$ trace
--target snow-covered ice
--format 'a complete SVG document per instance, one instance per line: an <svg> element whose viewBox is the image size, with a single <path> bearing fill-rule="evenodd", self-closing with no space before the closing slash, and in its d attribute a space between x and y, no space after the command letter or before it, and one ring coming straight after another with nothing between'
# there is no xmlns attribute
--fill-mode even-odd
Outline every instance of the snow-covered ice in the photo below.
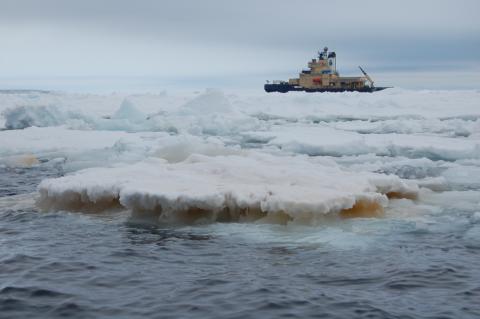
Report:
<svg viewBox="0 0 480 319"><path fill-rule="evenodd" d="M480 158L480 146L477 138L467 139L427 135L386 133L382 134L360 134L356 132L335 129L328 126L316 125L284 125L267 131L245 133L244 137L246 141L265 143L276 146L285 151L315 156L324 155L335 156L356 155L373 153L382 156L405 156L411 158L421 158L442 159L448 161L469 158Z"/></svg>
<svg viewBox="0 0 480 319"><path fill-rule="evenodd" d="M177 163L168 163L164 160L151 159L131 165L108 168L94 168L61 178L43 181L39 187L40 194L39 205L49 209L83 209L108 204L114 205L118 203L126 208L142 212L148 211L171 221L181 217L189 219L204 218L209 221L222 220L278 220L283 223L290 221L304 221L311 222L330 213L339 213L345 215L369 215L380 214L388 201L387 196L415 197L418 191L416 184L403 181L396 176L367 173L357 174L346 172L335 166L321 166L299 157L275 156L250 152L243 155L215 156L193 155L184 161Z"/></svg>
<svg viewBox="0 0 480 319"><path fill-rule="evenodd" d="M406 198L416 209L425 205L442 205L442 194L472 192L480 197L478 175L480 167L480 91L418 91L390 89L372 94L351 93L309 94L294 92L287 94L273 94L208 90L203 92L143 94L130 95L122 94L100 95L56 93L0 94L0 165L7 167L21 167L59 163L64 166L67 176L43 181L39 187L38 205L46 209L87 210L99 211L115 207L141 214L150 213L165 221L224 221L255 220L286 223L302 221L317 224L327 216L380 216L382 211L395 211L395 198Z"/></svg>

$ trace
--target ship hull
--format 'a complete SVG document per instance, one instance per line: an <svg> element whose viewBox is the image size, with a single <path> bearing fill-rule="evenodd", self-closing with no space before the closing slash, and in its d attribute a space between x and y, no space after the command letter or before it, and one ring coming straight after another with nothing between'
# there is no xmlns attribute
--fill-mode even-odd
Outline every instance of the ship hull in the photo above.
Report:
<svg viewBox="0 0 480 319"><path fill-rule="evenodd" d="M317 92L363 92L370 93L383 90L389 87L368 87L368 86L360 88L327 88L309 89L298 86L291 85L287 83L281 83L279 84L264 84L264 88L267 93L276 92L282 93L286 93L290 91L294 91Z"/></svg>

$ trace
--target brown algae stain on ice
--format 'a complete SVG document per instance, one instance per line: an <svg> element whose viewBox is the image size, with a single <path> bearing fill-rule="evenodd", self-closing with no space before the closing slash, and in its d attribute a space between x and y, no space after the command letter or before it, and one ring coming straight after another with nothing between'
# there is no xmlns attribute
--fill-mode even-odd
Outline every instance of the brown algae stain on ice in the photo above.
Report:
<svg viewBox="0 0 480 319"><path fill-rule="evenodd" d="M28 154L24 156L22 156L19 160L19 164L21 164L26 167L30 167L39 164L39 160L32 154Z"/></svg>
<svg viewBox="0 0 480 319"><path fill-rule="evenodd" d="M99 213L108 211L130 209L133 217L142 218L151 218L160 222L176 224L200 224L218 222L264 223L273 224L286 225L291 222L305 225L316 224L324 220L326 221L337 216L344 218L376 218L384 216L383 206L375 201L359 200L350 208L342 210L338 212L330 212L326 213L320 212L301 213L295 212L276 211L268 212L264 211L258 206L242 208L236 207L225 207L217 211L213 210L196 207L189 207L184 209L174 210L167 210L158 205L151 209L143 209L129 208L122 206L118 198L112 197L105 197L94 200L76 193L65 194L61 197L51 198L41 191L41 195L36 205L43 210L65 210L89 213Z"/></svg>
<svg viewBox="0 0 480 319"><path fill-rule="evenodd" d="M93 213L100 213L108 211L118 210L125 209L120 203L118 197L113 197L107 196L94 200L89 199L86 195L83 196L79 193L69 192L60 197L49 197L46 191L40 190L40 196L36 202L37 207L44 211L53 210L67 210L76 212Z"/></svg>
<svg viewBox="0 0 480 319"><path fill-rule="evenodd" d="M2 161L6 163L7 167L18 167L27 168L40 164L40 162L35 155L27 153L27 154L12 156L8 157L4 157Z"/></svg>
<svg viewBox="0 0 480 319"><path fill-rule="evenodd" d="M43 210L66 210L93 213L110 212L120 210L129 210L134 218L146 218L163 223L178 224L201 224L219 222L264 223L286 225L290 223L308 225L318 225L333 219L364 218L379 218L384 217L384 211L385 201L376 199L358 199L348 208L335 208L305 211L300 202L298 208L294 205L288 210L275 210L263 209L259 202L254 202L247 206L240 206L235 200L227 196L224 201L217 202L213 205L207 202L189 202L170 201L164 202L161 197L154 197L146 202L139 200L121 200L119 191L106 192L102 195L98 194L93 199L87 191L67 191L60 193L50 193L48 188L40 188L40 197L37 202L37 206ZM402 198L413 200L417 198L417 194L413 192L403 192L397 191L383 194L383 198L395 199Z"/></svg>
<svg viewBox="0 0 480 319"><path fill-rule="evenodd" d="M407 199L414 200L418 199L418 193L412 193L414 192L409 193L395 192L389 192L385 194L389 199Z"/></svg>
<svg viewBox="0 0 480 319"><path fill-rule="evenodd" d="M363 200L359 200L352 207L348 209L344 209L339 212L339 216L342 218L378 218L384 216L384 209L382 205L376 202L369 201Z"/></svg>

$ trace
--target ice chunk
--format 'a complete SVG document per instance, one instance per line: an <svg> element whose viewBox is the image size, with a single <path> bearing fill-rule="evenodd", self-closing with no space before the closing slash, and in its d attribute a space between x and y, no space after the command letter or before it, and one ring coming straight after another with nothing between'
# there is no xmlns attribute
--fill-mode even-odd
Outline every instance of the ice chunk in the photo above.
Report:
<svg viewBox="0 0 480 319"><path fill-rule="evenodd" d="M124 132L93 131L70 130L63 127L50 127L44 128L33 127L18 131L4 131L0 133L0 156L23 154L37 154L61 151L80 151L100 149L113 146L119 139L140 141L142 133L132 134ZM160 137L163 133L157 133Z"/></svg>
<svg viewBox="0 0 480 319"><path fill-rule="evenodd" d="M32 127L22 130L0 131L0 163L10 167L19 167L27 165L33 165L39 161L43 162L52 160L56 158L64 158L64 168L68 171L89 167L110 165L116 162L133 162L143 159L146 155L153 154L157 148L166 143L170 143L177 137L171 137L165 133L132 133L108 131L92 131L70 130L63 127L49 127L45 128Z"/></svg>
<svg viewBox="0 0 480 319"><path fill-rule="evenodd" d="M101 210L108 206L119 204L135 213L155 215L161 220L168 222L229 221L250 221L257 220L280 223L294 222L315 223L329 214L339 214L344 217L363 216L378 216L388 202L387 195L394 193L412 197L419 189L413 184L408 184L396 177L369 173L360 174L348 173L336 167L319 165L301 157L278 157L250 152L250 156L239 156L235 155L211 157L200 155L192 155L186 161L170 164L163 160L151 159L131 165L108 168L100 168L84 170L72 175L54 179L45 180L39 185L40 198L38 203L43 209Z"/></svg>
<svg viewBox="0 0 480 319"><path fill-rule="evenodd" d="M325 126L286 125L277 127L269 131L251 132L244 133L251 139L263 140L282 149L290 152L317 156L322 155L335 156L356 155L372 153L383 156L402 156L410 158L428 158L434 160L454 161L459 159L474 158L480 158L480 142L476 139L463 139L435 136L399 134L370 134L366 135L340 130Z"/></svg>
<svg viewBox="0 0 480 319"><path fill-rule="evenodd" d="M2 113L5 117L5 129L22 129L34 126L39 127L47 127L64 125L69 128L73 129L92 130L90 129L105 130L142 131L152 130L151 122L149 122L147 116L138 110L130 100L126 99L122 102L119 108L112 116L108 117L93 115L76 110L71 110L68 108L61 108L52 105L44 106L18 106L7 109Z"/></svg>
<svg viewBox="0 0 480 319"><path fill-rule="evenodd" d="M181 111L186 114L202 114L225 113L232 113L233 109L228 99L222 91L218 90L211 89L207 89L204 93L200 95L189 101L182 106Z"/></svg>
<svg viewBox="0 0 480 319"><path fill-rule="evenodd" d="M0 163L10 167L33 165L37 163L39 159L46 161L60 157L65 158L64 168L68 171L97 166L106 166L121 162L128 163L138 161L150 156L166 159L170 162L181 162L194 153L213 156L235 154L243 153L237 146L226 147L222 140L212 137L207 138L183 134L173 135L163 132L142 132L130 133L119 131L91 131L73 130L62 127L50 127L44 128L33 127L17 131L0 131Z"/></svg>
<svg viewBox="0 0 480 319"><path fill-rule="evenodd" d="M448 190L448 185L447 180L443 177L428 177L423 179L415 181L419 187L421 187L426 188L436 192L444 191Z"/></svg>
<svg viewBox="0 0 480 319"><path fill-rule="evenodd" d="M133 102L128 99L124 99L119 108L114 114L111 118L114 119L125 119L129 120L133 122L141 122L146 120L147 116L138 110L135 106Z"/></svg>
<svg viewBox="0 0 480 319"><path fill-rule="evenodd" d="M184 161L192 154L200 154L210 156L215 156L239 154L244 153L237 147L226 147L221 140L211 137L204 139L194 136L182 135L177 138L172 138L168 141L165 141L162 145L158 147L154 153L154 156L166 159L168 162L173 163Z"/></svg>
<svg viewBox="0 0 480 319"><path fill-rule="evenodd" d="M9 156L2 158L0 158L0 166L13 167L30 167L38 165L40 163L36 156L32 154L21 154L23 155Z"/></svg>
<svg viewBox="0 0 480 319"><path fill-rule="evenodd" d="M458 166L451 167L442 174L443 176L448 182L452 186L457 189L480 189L480 167L471 165L456 165Z"/></svg>
<svg viewBox="0 0 480 319"><path fill-rule="evenodd" d="M480 123L478 119L474 121L454 118L455 119L411 119L399 118L395 119L368 121L361 121L357 120L353 121L349 121L335 122L330 124L335 128L350 131L355 131L362 134L388 134L392 133L403 134L432 133L449 137L467 137L477 131L478 123Z"/></svg>
<svg viewBox="0 0 480 319"><path fill-rule="evenodd" d="M43 127L44 126L55 126L59 125L65 121L65 117L63 113L54 106L45 106L33 107L19 106L14 108L8 109L4 111L5 121L5 129L21 129L33 126Z"/></svg>

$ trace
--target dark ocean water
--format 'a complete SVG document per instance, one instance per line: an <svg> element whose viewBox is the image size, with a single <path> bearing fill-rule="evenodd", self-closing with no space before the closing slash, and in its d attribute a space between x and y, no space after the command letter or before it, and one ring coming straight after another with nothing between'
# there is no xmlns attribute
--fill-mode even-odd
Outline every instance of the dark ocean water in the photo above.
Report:
<svg viewBox="0 0 480 319"><path fill-rule="evenodd" d="M3 167L0 173L0 318L309 318L480 318L480 221L471 208L447 209L427 209L422 222L387 215L384 219L348 220L317 227L244 224L218 224L198 226L171 227L132 220L127 211L95 215L66 212L38 212L34 205L35 187L42 178L62 174L57 170L40 168L10 170Z"/></svg>

